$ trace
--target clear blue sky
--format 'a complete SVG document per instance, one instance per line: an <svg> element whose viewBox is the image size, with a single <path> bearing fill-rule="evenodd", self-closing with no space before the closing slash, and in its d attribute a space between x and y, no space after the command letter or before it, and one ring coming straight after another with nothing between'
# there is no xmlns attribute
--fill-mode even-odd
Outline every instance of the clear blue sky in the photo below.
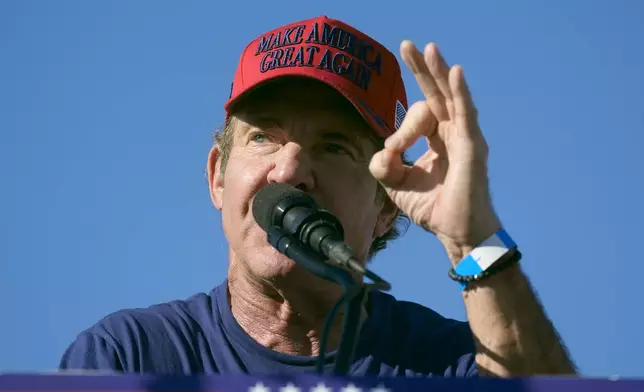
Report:
<svg viewBox="0 0 644 392"><path fill-rule="evenodd" d="M226 249L218 212L210 204L204 170L213 130L221 124L235 64L244 46L259 34L286 23L323 14L354 24L397 53L400 40L411 39L419 46L435 40L450 63L462 63L471 85L491 151L490 173L494 202L502 220L525 254L523 263L546 308L585 376L644 376L644 286L641 254L644 191L644 108L644 3L637 1L394 1L375 6L369 2L235 1L62 1L0 0L0 371L53 371L63 351L78 332L117 309L146 306L210 290L224 279L227 266ZM396 297L419 302L451 317L465 318L459 287L446 277L449 263L436 239L414 227L406 235L375 260L374 270L391 280ZM422 98L410 72L403 70L410 102Z"/></svg>

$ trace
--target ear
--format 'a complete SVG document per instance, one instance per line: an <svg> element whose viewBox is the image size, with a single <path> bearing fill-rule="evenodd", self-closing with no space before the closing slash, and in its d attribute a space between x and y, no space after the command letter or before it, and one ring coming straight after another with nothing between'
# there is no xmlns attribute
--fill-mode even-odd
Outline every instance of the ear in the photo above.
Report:
<svg viewBox="0 0 644 392"><path fill-rule="evenodd" d="M208 156L207 167L207 173L210 196L214 206L220 211L223 207L223 197L224 185L223 176L221 172L221 154L216 143L211 149Z"/></svg>
<svg viewBox="0 0 644 392"><path fill-rule="evenodd" d="M395 222L399 215L399 210L396 204L387 196L385 196L378 217L374 231L374 239L383 235L395 224Z"/></svg>

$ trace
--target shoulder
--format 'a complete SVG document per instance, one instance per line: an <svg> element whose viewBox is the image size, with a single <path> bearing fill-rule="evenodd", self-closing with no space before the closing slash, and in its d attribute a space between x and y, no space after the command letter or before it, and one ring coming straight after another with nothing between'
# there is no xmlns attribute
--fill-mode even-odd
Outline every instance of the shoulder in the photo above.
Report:
<svg viewBox="0 0 644 392"><path fill-rule="evenodd" d="M114 339L114 343L123 345L129 343L130 339L144 336L149 339L163 339L173 332L193 330L205 320L212 317L214 300L209 294L200 293L183 300L178 300L157 304L144 308L123 309L110 314L88 329L87 332L93 333L108 339ZM153 340L149 343L158 343Z"/></svg>
<svg viewBox="0 0 644 392"><path fill-rule="evenodd" d="M123 309L110 314L77 335L64 353L59 366L62 369L85 369L134 372L163 370L173 372L171 358L180 356L182 351L191 350L192 343L190 336L198 335L206 323L216 323L216 300L210 295L201 293L186 299L157 304L144 308Z"/></svg>
<svg viewBox="0 0 644 392"><path fill-rule="evenodd" d="M474 362L475 348L473 336L468 322L448 318L429 308L417 303L399 300L389 294L378 292L372 296L374 308L374 321L377 329L388 335L386 339L379 339L383 354L415 374L460 375L458 376L474 375L476 371Z"/></svg>

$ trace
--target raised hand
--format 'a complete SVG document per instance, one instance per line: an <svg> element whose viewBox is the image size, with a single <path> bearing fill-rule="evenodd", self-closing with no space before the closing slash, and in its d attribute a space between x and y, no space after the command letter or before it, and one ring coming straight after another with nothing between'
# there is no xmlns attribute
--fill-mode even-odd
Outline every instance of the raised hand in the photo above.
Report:
<svg viewBox="0 0 644 392"><path fill-rule="evenodd" d="M392 200L415 223L436 235L445 247L452 262L456 263L474 247L498 230L501 225L492 207L488 186L487 169L488 147L478 123L477 113L461 67L457 65L449 67L434 44L428 44L422 54L410 41L403 41L400 49L403 60L414 75L419 86L426 99L411 106L400 129L386 140L384 149L374 155L370 164L370 169L375 178L381 182ZM422 136L428 142L428 150L411 166L404 165L399 154L414 144Z"/></svg>

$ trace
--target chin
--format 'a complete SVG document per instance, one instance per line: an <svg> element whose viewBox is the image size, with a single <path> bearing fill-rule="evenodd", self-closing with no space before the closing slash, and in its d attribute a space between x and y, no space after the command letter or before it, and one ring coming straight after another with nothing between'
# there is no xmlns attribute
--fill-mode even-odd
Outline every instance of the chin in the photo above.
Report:
<svg viewBox="0 0 644 392"><path fill-rule="evenodd" d="M265 231L253 224L242 238L242 245L233 247L234 259L243 265L248 274L257 279L268 282L278 290L296 289L298 291L316 292L323 291L332 291L338 285L317 276L301 265L281 253L271 246L267 241Z"/></svg>
<svg viewBox="0 0 644 392"><path fill-rule="evenodd" d="M268 282L280 291L284 290L295 289L298 291L328 291L334 284L324 279L317 276L301 265L284 255L280 253L271 246L267 244L264 246L259 246L253 247L250 254L245 255L244 260L248 272L255 277Z"/></svg>
<svg viewBox="0 0 644 392"><path fill-rule="evenodd" d="M269 246L258 249L256 248L253 252L254 254L250 255L246 258L246 262L250 270L255 274L260 277L268 279L279 276L287 276L301 267L296 262L287 257L268 245Z"/></svg>

